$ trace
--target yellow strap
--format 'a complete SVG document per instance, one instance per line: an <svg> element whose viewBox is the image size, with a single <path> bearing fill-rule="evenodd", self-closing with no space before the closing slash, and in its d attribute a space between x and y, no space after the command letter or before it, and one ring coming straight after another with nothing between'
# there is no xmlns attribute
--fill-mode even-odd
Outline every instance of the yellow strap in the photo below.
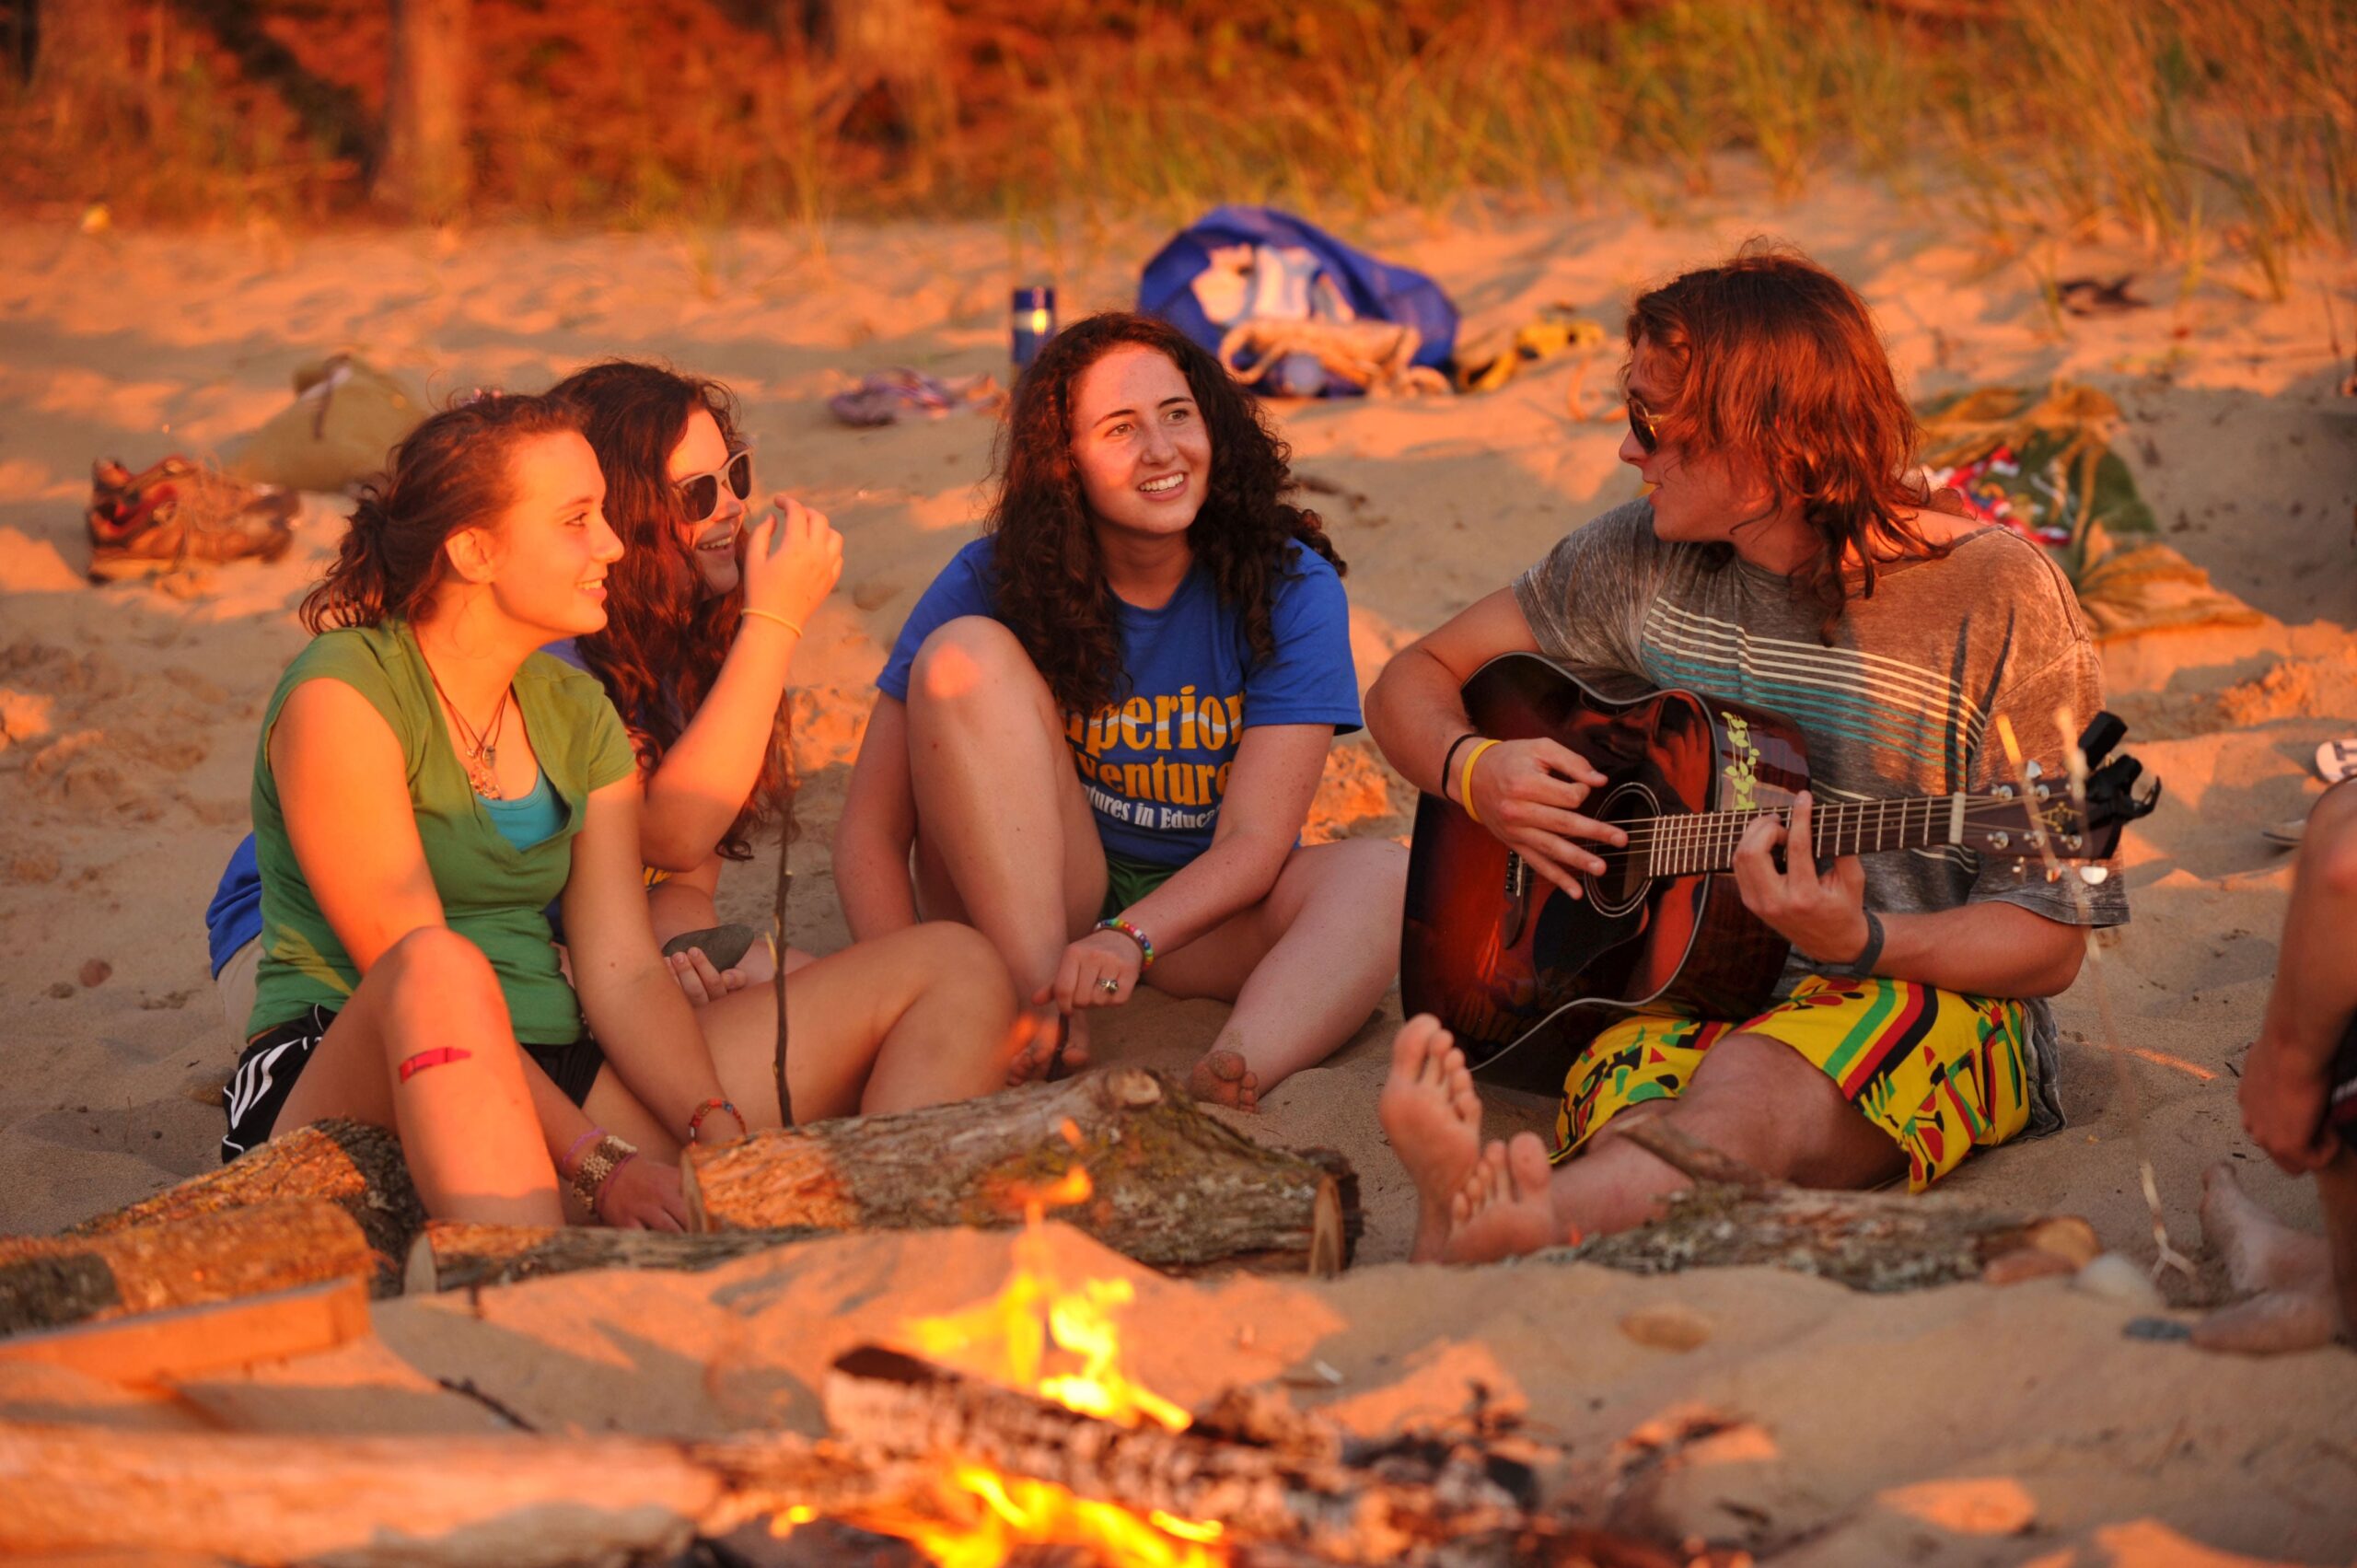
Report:
<svg viewBox="0 0 2357 1568"><path fill-rule="evenodd" d="M1495 738L1483 738L1469 750L1461 767L1460 777L1460 804L1469 818L1478 825L1481 822L1471 798L1471 783L1475 765L1487 749L1502 743Z"/></svg>

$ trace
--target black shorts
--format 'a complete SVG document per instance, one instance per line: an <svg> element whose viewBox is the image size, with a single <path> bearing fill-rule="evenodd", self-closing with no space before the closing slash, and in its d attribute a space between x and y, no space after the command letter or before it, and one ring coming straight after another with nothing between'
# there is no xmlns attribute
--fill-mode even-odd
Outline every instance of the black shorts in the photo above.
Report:
<svg viewBox="0 0 2357 1568"><path fill-rule="evenodd" d="M267 1139L296 1080L338 1014L317 1005L300 1016L263 1031L248 1043L224 1092L228 1126L221 1145L224 1165ZM581 1040L563 1045L527 1045L525 1049L571 1102L583 1104L605 1059L596 1040L585 1034Z"/></svg>
<svg viewBox="0 0 2357 1568"><path fill-rule="evenodd" d="M2326 1123L2333 1129L2344 1144L2357 1144L2357 1018L2353 1018L2343 1036L2328 1075L2328 1082Z"/></svg>

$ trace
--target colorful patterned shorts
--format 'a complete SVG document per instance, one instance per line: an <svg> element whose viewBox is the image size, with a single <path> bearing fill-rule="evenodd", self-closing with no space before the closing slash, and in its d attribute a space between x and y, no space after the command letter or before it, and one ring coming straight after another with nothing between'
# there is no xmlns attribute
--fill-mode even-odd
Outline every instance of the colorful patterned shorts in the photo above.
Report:
<svg viewBox="0 0 2357 1568"><path fill-rule="evenodd" d="M1746 1022L1718 1022L1639 1013L1608 1028L1587 1045L1567 1073L1551 1158L1566 1160L1625 1107L1680 1096L1710 1046L1731 1033L1750 1032L1787 1043L1832 1078L1853 1105L1899 1144L1908 1156L1910 1189L1919 1192L1959 1164L1973 1147L1996 1145L2018 1134L2029 1121L2031 1043L2027 1010L2016 1001L1974 997L1902 981L1809 978L1786 999Z"/></svg>

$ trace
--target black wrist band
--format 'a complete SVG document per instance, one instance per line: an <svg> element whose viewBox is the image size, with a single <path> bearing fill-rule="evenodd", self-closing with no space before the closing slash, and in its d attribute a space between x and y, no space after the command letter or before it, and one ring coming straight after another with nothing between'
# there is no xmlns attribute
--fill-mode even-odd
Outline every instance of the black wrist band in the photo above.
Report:
<svg viewBox="0 0 2357 1568"><path fill-rule="evenodd" d="M1871 909L1863 911L1867 925L1867 936L1864 946L1859 954L1846 964L1828 966L1836 973L1853 978L1874 978L1874 965L1878 959L1885 942L1885 930L1877 915Z"/></svg>
<svg viewBox="0 0 2357 1568"><path fill-rule="evenodd" d="M1446 753L1441 772L1441 795L1444 799L1450 799L1447 787L1454 767L1454 761L1458 749L1468 742L1478 738L1478 731L1469 731L1453 741Z"/></svg>

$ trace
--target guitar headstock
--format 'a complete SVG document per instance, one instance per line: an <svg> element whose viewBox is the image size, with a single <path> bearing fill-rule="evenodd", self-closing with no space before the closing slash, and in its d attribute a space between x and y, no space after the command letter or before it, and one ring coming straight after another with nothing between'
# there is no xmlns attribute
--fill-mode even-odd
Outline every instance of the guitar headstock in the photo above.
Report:
<svg viewBox="0 0 2357 1568"><path fill-rule="evenodd" d="M2102 880L2100 863L2113 856L2125 824L2150 814L2158 804L2162 786L2155 777L2140 795L2135 787L2144 770L2134 756L2111 753L2126 732L2125 723L2107 712L2098 714L2080 737L2078 746L2086 772L2076 799L2069 780L2047 780L2036 761L2026 764L2030 794L2025 798L2021 786L2007 782L1995 787L1993 803L1978 802L1968 811L1963 840L1973 850L2023 861L2048 860L2079 864L2089 881Z"/></svg>

